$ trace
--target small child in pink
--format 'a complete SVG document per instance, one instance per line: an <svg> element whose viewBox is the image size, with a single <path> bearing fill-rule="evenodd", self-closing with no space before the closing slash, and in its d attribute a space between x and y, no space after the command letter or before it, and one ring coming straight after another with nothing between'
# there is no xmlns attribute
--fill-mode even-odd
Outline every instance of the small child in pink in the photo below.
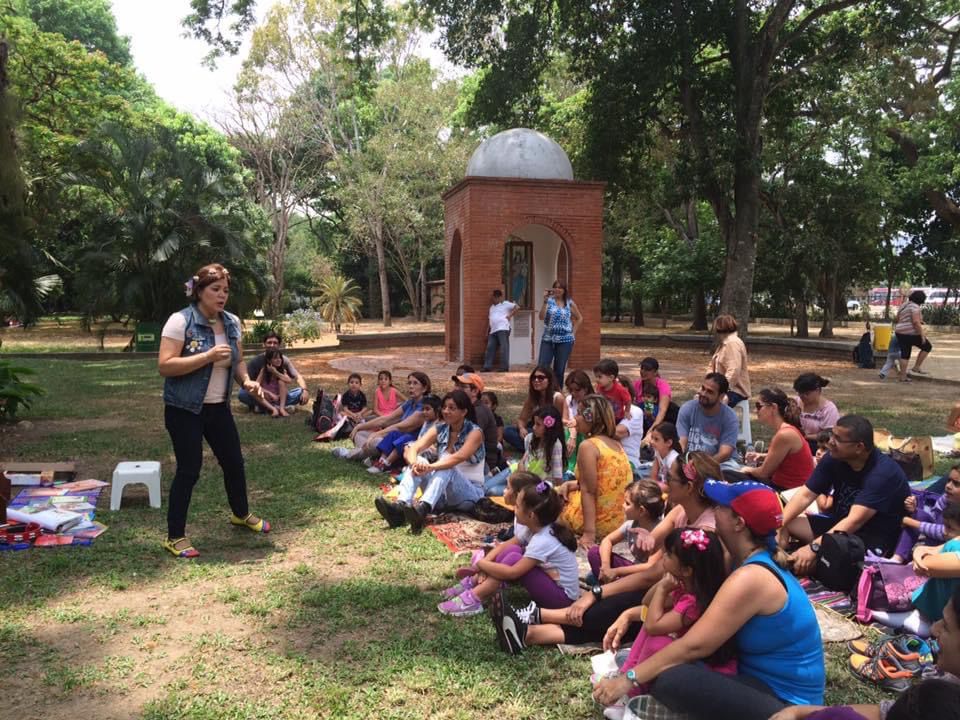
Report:
<svg viewBox="0 0 960 720"><path fill-rule="evenodd" d="M383 417L389 415L397 409L404 398L400 394L392 383L392 375L390 371L386 370L382 370L378 372L378 384L375 392L374 411L377 416Z"/></svg>
<svg viewBox="0 0 960 720"><path fill-rule="evenodd" d="M626 660L620 668L620 676L598 683L618 682L624 673L630 679L629 670L655 654L686 633L706 609L727 577L722 544L715 532L692 528L674 529L665 539L663 562L666 573L662 579L649 590L643 602L646 612L643 628L637 635ZM732 639L706 660L706 664L717 672L732 675L738 671ZM630 696L649 692L649 686L634 684L629 692ZM616 624L609 632L616 631Z"/></svg>

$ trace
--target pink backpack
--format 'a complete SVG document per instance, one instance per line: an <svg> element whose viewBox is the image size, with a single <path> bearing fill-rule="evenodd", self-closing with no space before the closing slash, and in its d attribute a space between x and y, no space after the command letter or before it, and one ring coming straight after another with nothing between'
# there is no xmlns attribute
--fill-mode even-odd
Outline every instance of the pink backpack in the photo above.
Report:
<svg viewBox="0 0 960 720"><path fill-rule="evenodd" d="M865 564L857 585L856 617L860 622L869 623L872 618L872 611L901 612L911 609L911 595L926 582L926 578L917 577L911 564L881 563L869 562Z"/></svg>

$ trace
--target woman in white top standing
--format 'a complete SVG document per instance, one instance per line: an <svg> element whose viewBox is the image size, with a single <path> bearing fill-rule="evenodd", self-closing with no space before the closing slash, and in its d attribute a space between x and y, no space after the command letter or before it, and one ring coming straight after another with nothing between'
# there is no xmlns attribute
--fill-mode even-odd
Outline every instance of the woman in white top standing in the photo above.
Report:
<svg viewBox="0 0 960 720"><path fill-rule="evenodd" d="M908 382L907 367L913 347L917 347L920 351L913 367L910 372L923 375L928 373L920 368L932 349L932 345L926 336L922 320L921 305L926 301L926 295L921 289L909 293L908 300L899 310L894 330L900 349L902 362L900 364L900 382Z"/></svg>
<svg viewBox="0 0 960 720"><path fill-rule="evenodd" d="M233 378L255 398L263 395L259 384L250 378L243 360L239 319L224 309L229 293L229 273L221 264L211 264L200 269L185 286L192 304L170 316L161 333L158 368L164 379L165 426L172 440L177 466L168 501L168 536L163 547L177 558L194 558L200 556L185 535L186 518L193 489L199 477L203 456L203 439L207 440L223 471L225 488L232 513L230 522L258 533L269 532L271 524L249 512L244 463L238 432L230 408L229 399Z"/></svg>

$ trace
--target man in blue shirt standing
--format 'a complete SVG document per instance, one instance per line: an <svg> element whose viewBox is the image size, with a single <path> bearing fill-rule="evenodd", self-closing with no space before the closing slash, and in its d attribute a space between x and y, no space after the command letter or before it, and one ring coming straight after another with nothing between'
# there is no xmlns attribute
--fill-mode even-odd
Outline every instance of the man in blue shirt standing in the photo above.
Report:
<svg viewBox="0 0 960 720"><path fill-rule="evenodd" d="M805 486L798 489L785 508L780 540L784 547L791 536L807 544L792 553L793 570L796 575L808 575L814 569L821 539L824 534L841 531L860 536L867 550L889 557L898 540L905 511L904 502L910 492L909 484L903 471L895 461L874 447L872 423L860 415L847 415L839 419L832 430L828 446L829 451L819 463ZM828 515L805 516L804 512L819 494L832 494L834 503Z"/></svg>

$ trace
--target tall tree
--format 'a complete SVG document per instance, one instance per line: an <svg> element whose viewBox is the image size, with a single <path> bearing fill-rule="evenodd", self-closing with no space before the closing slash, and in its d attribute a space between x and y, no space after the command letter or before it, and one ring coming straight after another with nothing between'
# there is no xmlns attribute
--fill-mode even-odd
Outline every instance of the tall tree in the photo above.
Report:
<svg viewBox="0 0 960 720"><path fill-rule="evenodd" d="M506 95L504 105L533 86L548 54L558 48L568 51L580 76L592 84L595 99L591 121L594 139L606 136L607 151L597 158L608 165L636 155L628 149L637 129L660 117L664 108L678 107L683 117L681 129L695 161L696 191L713 209L727 250L721 310L735 314L745 325L749 312L756 255L762 156L762 129L770 96L785 83L799 80L813 66L845 48L845 27L833 19L848 8L869 3L852 0L777 0L760 4L739 0L729 3L682 0L605 0L589 4L566 0L531 5L523 0L425 0L443 28L447 56L466 65L489 67L483 82L499 87ZM610 152L619 145L624 152Z"/></svg>
<svg viewBox="0 0 960 720"><path fill-rule="evenodd" d="M68 40L77 40L87 51L99 51L105 54L108 60L119 65L130 65L131 59L129 37L119 35L109 0L26 0L27 9L30 17L41 31L51 33L58 33Z"/></svg>

